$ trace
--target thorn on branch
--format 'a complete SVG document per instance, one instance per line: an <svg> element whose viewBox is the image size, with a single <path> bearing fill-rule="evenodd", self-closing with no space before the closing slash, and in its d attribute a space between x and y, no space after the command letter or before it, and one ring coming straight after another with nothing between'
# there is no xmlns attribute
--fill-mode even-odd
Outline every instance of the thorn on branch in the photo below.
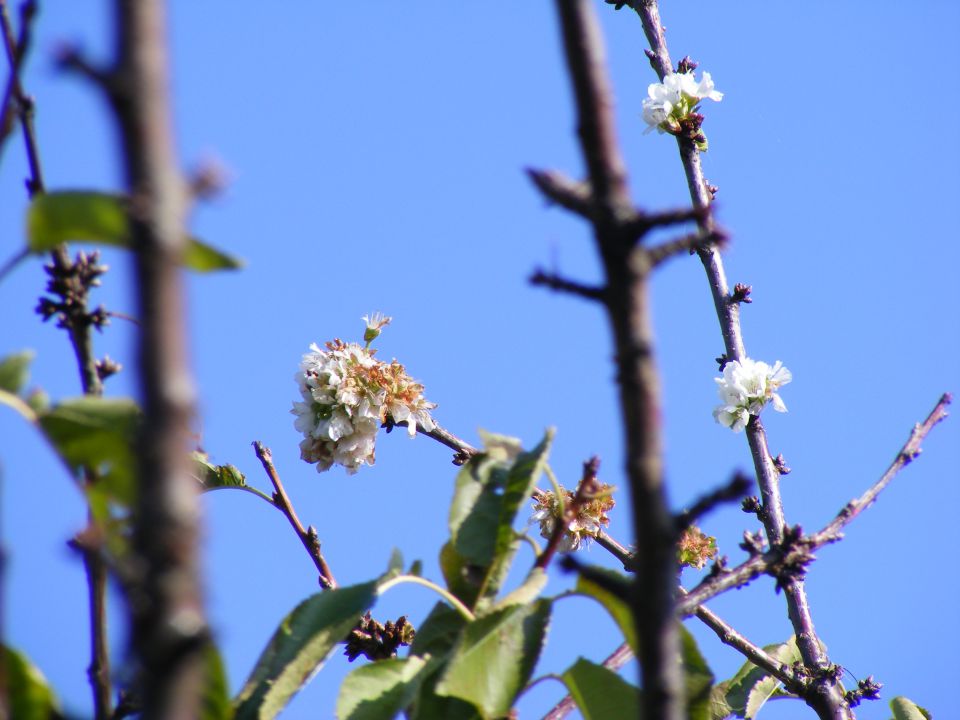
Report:
<svg viewBox="0 0 960 720"><path fill-rule="evenodd" d="M720 371L722 371L725 366L731 360L726 353L725 353L715 358L715 361L718 365Z"/></svg>
<svg viewBox="0 0 960 720"><path fill-rule="evenodd" d="M229 174L221 163L215 159L207 158L199 163L191 173L188 181L190 194L194 200L208 200L220 194L227 186L229 182Z"/></svg>
<svg viewBox="0 0 960 720"><path fill-rule="evenodd" d="M559 205L589 220L593 215L593 202L592 191L590 183L585 181L574 181L558 171L544 171L528 168L526 172L536 186L549 202Z"/></svg>
<svg viewBox="0 0 960 720"><path fill-rule="evenodd" d="M706 233L698 231L651 248L647 251L651 266L655 267L670 258L685 251L691 254L700 250L705 249L711 245L723 245L729 237L724 232L716 228Z"/></svg>
<svg viewBox="0 0 960 720"><path fill-rule="evenodd" d="M730 297L730 303L740 303L749 304L753 302L752 298L750 297L752 290L752 286L739 283L734 286L734 290Z"/></svg>
<svg viewBox="0 0 960 720"><path fill-rule="evenodd" d="M55 61L58 68L63 71L75 73L95 84L114 101L119 95L120 83L115 72L98 66L87 60L78 47L67 45L61 47L55 51Z"/></svg>
<svg viewBox="0 0 960 720"><path fill-rule="evenodd" d="M601 287L589 286L565 279L558 275L545 272L541 269L537 269L529 279L530 284L537 286L545 286L559 292L564 292L599 302L606 302L606 290Z"/></svg>
<svg viewBox="0 0 960 720"><path fill-rule="evenodd" d="M700 518L721 504L735 501L743 496L752 487L752 480L742 473L736 472L727 484L714 490L698 499L690 509L679 514L675 519L678 532L682 532Z"/></svg>
<svg viewBox="0 0 960 720"><path fill-rule="evenodd" d="M776 548L778 559L769 566L767 573L776 578L776 593L795 580L801 580L805 576L807 566L815 559L813 555L803 542L804 538L801 526L785 527L783 540Z"/></svg>
<svg viewBox="0 0 960 720"><path fill-rule="evenodd" d="M630 218L624 222L623 230L631 243L638 241L653 228L679 224L693 221L702 222L710 215L710 207L692 207L681 208L649 213L638 211Z"/></svg>
<svg viewBox="0 0 960 720"><path fill-rule="evenodd" d="M728 565L728 558L726 555L717 557L711 566L706 578L708 580L718 577L729 572Z"/></svg>
<svg viewBox="0 0 960 720"><path fill-rule="evenodd" d="M123 368L123 365L113 360L106 354L102 359L96 361L95 365L97 374L101 381L103 381L112 376L120 372Z"/></svg>

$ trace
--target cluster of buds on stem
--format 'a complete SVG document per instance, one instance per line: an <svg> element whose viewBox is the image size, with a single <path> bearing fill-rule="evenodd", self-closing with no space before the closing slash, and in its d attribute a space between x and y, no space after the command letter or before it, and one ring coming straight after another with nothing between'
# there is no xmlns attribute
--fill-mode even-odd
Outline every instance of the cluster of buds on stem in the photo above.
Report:
<svg viewBox="0 0 960 720"><path fill-rule="evenodd" d="M364 346L335 339L321 348L314 344L305 356L295 377L302 399L293 403L292 414L296 415L295 428L305 436L300 445L302 459L317 466L318 473L328 470L335 464L344 466L349 474L354 474L363 464L374 465L376 436L381 426L406 423L410 437L415 437L418 427L428 432L436 427L429 412L437 406L423 398L423 387L408 376L403 366L394 359L389 363L378 360L370 346L391 319L378 313L365 318Z"/></svg>

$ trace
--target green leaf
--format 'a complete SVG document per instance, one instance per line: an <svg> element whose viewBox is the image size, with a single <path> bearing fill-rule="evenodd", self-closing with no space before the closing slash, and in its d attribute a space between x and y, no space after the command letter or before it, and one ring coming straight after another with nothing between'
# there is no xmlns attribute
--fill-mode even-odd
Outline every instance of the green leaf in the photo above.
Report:
<svg viewBox="0 0 960 720"><path fill-rule="evenodd" d="M453 650L444 672L436 687L437 695L459 698L474 705L485 719L497 718L506 714L529 679L541 651L550 618L551 603L545 599L530 604L514 606L493 612L477 619L466 626Z"/></svg>
<svg viewBox="0 0 960 720"><path fill-rule="evenodd" d="M61 191L39 195L32 201L27 213L27 225L28 247L31 252L39 254L51 250L62 243L73 242L88 242L130 248L130 235L128 227L127 200L121 196L106 193L79 191ZM242 267L243 262L191 237L184 252L183 265L191 269L200 272Z"/></svg>
<svg viewBox="0 0 960 720"><path fill-rule="evenodd" d="M229 693L226 674L219 650L211 643L204 649L206 677L202 700L201 720L232 720L233 714Z"/></svg>
<svg viewBox="0 0 960 720"><path fill-rule="evenodd" d="M481 455L471 460L458 474L449 519L451 538L441 551L441 567L450 590L469 607L476 608L496 596L507 574L519 543L513 524L522 504L529 495L545 464L553 434L552 429L532 452L519 454L510 466L500 455Z"/></svg>
<svg viewBox="0 0 960 720"><path fill-rule="evenodd" d="M501 609L512 605L525 604L530 602L537 598L547 583L548 579L546 571L541 568L533 568L525 580L523 584L497 602L492 609Z"/></svg>
<svg viewBox="0 0 960 720"><path fill-rule="evenodd" d="M19 720L48 720L61 716L58 702L45 677L23 654L6 646L2 646L3 658L4 684L7 694L6 700L10 714L9 717Z"/></svg>
<svg viewBox="0 0 960 720"><path fill-rule="evenodd" d="M689 720L711 720L711 691L715 677L698 648L695 640L690 632L680 623L679 628L681 644L681 656L685 679L685 689L687 709L687 716Z"/></svg>
<svg viewBox="0 0 960 720"><path fill-rule="evenodd" d="M621 630L627 643L636 655L638 651L637 637L631 610L624 598L629 591L631 580L628 576L610 569L590 565L588 574L591 579L587 579L583 573L579 576L575 588L576 592L595 599L606 609Z"/></svg>
<svg viewBox="0 0 960 720"><path fill-rule="evenodd" d="M402 659L396 658L382 660L358 667L346 677L341 685L336 707L336 717L340 720L391 720L413 701L425 676L428 659L414 656Z"/></svg>
<svg viewBox="0 0 960 720"><path fill-rule="evenodd" d="M13 394L18 394L29 381L29 366L36 354L31 350L26 350L9 355L0 360L0 389Z"/></svg>
<svg viewBox="0 0 960 720"><path fill-rule="evenodd" d="M421 656L431 655L439 657L447 654L452 648L459 633L466 624L466 620L460 613L444 602L438 602L424 621L419 626L413 642L410 647L410 654Z"/></svg>
<svg viewBox="0 0 960 720"><path fill-rule="evenodd" d="M710 720L725 720L735 714L734 711L728 702L726 697L730 680L716 684L711 690L710 699Z"/></svg>
<svg viewBox="0 0 960 720"><path fill-rule="evenodd" d="M581 657L561 676L569 692L575 701L585 720L635 720L640 715L639 689L626 681L615 672Z"/></svg>
<svg viewBox="0 0 960 720"><path fill-rule="evenodd" d="M290 699L322 665L338 643L345 638L363 613L374 604L379 580L315 594L298 605L282 622L258 660L249 678L235 700L236 720L271 720L286 706Z"/></svg>
<svg viewBox="0 0 960 720"><path fill-rule="evenodd" d="M932 713L914 703L905 697L901 696L896 696L890 703L890 707L893 712L894 720L932 720Z"/></svg>
<svg viewBox="0 0 960 720"><path fill-rule="evenodd" d="M196 477L204 490L214 490L228 488L250 489L246 484L244 474L237 468L231 464L223 465L216 465L209 462L205 453L194 451L191 455L195 463Z"/></svg>
<svg viewBox="0 0 960 720"><path fill-rule="evenodd" d="M722 684L727 687L725 699L732 712L742 718L753 718L763 705L773 694L780 685L778 680L759 667L747 661L731 679ZM792 636L786 643L770 645L763 648L766 653L788 666L803 659Z"/></svg>
<svg viewBox="0 0 960 720"><path fill-rule="evenodd" d="M127 508L133 503L135 490L134 482L136 457L134 447L141 418L140 410L132 400L124 398L106 398L86 396L64 401L39 415L39 424L50 442L74 473L85 467L97 474L95 489L114 502Z"/></svg>

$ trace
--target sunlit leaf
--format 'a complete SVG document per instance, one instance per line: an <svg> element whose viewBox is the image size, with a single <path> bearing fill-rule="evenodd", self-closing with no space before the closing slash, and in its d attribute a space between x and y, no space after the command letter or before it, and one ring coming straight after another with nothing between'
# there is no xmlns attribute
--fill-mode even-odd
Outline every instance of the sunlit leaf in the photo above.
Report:
<svg viewBox="0 0 960 720"><path fill-rule="evenodd" d="M336 717L340 720L391 720L414 700L424 676L428 660L422 657L412 656L402 659L396 658L382 660L358 667L347 676L341 685L336 707Z"/></svg>
<svg viewBox="0 0 960 720"><path fill-rule="evenodd" d="M277 715L287 704L295 693L317 672L339 642L345 638L363 613L373 605L376 598L378 580L362 584L330 590L312 596L298 605L281 623L258 660L250 676L235 700L236 720L269 720Z"/></svg>
<svg viewBox="0 0 960 720"><path fill-rule="evenodd" d="M585 720L634 720L639 717L639 689L626 681L615 672L581 657L576 663L563 673L562 678Z"/></svg>
<svg viewBox="0 0 960 720"><path fill-rule="evenodd" d="M35 355L30 349L12 354L0 359L0 389L13 394L19 394L29 379L29 367Z"/></svg>
<svg viewBox="0 0 960 720"><path fill-rule="evenodd" d="M530 604L514 606L493 612L467 624L453 650L444 672L436 687L436 694L459 698L475 706L484 718L489 719L503 717L510 709L515 699L529 679L541 651L550 618L551 603L545 599Z"/></svg>
<svg viewBox="0 0 960 720"><path fill-rule="evenodd" d="M6 691L6 702L10 712L10 717L19 720L49 720L60 717L59 704L45 677L22 653L5 646L1 646L3 654L4 687Z"/></svg>
<svg viewBox="0 0 960 720"><path fill-rule="evenodd" d="M107 193L80 191L58 191L39 195L32 201L27 213L27 233L29 250L34 253L46 252L63 243L84 242L130 248L130 233L128 227L127 202L122 196ZM243 262L191 237L184 252L183 265L198 272L240 268Z"/></svg>
<svg viewBox="0 0 960 720"><path fill-rule="evenodd" d="M210 463L205 453L195 452L191 454L195 464L196 476L204 490L213 490L229 488L247 489L244 473L231 464L221 465Z"/></svg>
<svg viewBox="0 0 960 720"><path fill-rule="evenodd" d="M773 694L780 685L779 681L764 670L747 661L732 678L722 684L727 688L725 698L731 712L742 718L753 718L763 705ZM784 643L764 646L764 652L788 666L802 659L794 638L792 637Z"/></svg>

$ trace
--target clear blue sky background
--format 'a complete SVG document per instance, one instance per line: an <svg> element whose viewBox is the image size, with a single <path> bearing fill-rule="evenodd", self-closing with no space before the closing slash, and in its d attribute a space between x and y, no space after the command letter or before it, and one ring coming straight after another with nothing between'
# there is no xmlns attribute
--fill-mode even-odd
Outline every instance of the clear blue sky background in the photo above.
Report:
<svg viewBox="0 0 960 720"><path fill-rule="evenodd" d="M394 546L435 578L454 474L448 451L424 437L381 436L376 465L348 478L341 469L321 475L299 460L291 407L298 359L311 342L361 337L360 315L380 309L396 318L377 344L425 384L441 424L475 443L477 427L519 436L531 447L549 424L558 428L552 467L571 485L585 457L601 455L603 480L624 486L609 334L599 308L528 286L525 278L540 264L588 282L600 274L585 224L545 205L522 173L528 166L583 173L553 4L539 3L172 3L173 86L180 157L185 169L216 156L233 178L222 197L195 210L192 231L249 261L244 272L189 278L191 353L199 390L203 444L215 461L237 464L259 487L268 487L249 444L257 438L269 446L303 520L316 525L339 581L365 581L382 571ZM689 54L713 75L724 102L706 105L707 177L720 187L717 214L734 239L726 258L729 279L753 285L755 302L742 313L747 350L756 359L785 361L796 379L782 393L791 412L767 419L771 445L794 469L782 487L788 521L814 530L876 479L943 390L960 390L956 213L960 82L954 68L960 8L955 2L786 4L742 0L736 3L666 2L663 14L673 59ZM814 618L833 659L859 678L875 674L887 699L860 708L859 718L887 719L886 700L904 693L946 719L956 707L956 509L960 500L960 416L933 433L922 456L812 569L808 585ZM9 411L0 413L3 543L9 559L3 590L5 635L51 679L68 709L89 714L85 588L81 564L64 544L85 522L79 495L35 432ZM671 501L676 509L750 464L746 441L713 423L715 358L723 348L703 271L695 258L682 257L658 273L654 295ZM236 690L281 617L317 587L314 568L281 515L249 494L221 492L203 498L208 608ZM39 140L49 188L119 188L120 166L112 117L93 88L54 71L51 55L58 43L79 42L94 59L110 56L108 3L46 3L24 83L37 100ZM618 127L636 201L650 210L689 202L671 137L642 134L641 101L653 76L637 16L599 4L616 89ZM46 280L36 259L0 284L0 354L32 346L37 352L33 381L56 399L80 392L76 369L64 334L32 312ZM599 661L618 644L614 628L602 611L578 599L559 603L539 673L561 671L580 654ZM710 605L758 644L779 642L791 634L782 597L763 579ZM5 148L0 167L0 247L5 258L23 245L25 162L18 137ZM287 711L284 718L331 717L339 682L351 667L337 654ZM132 313L129 257L108 251L111 270L94 302ZM704 523L734 563L744 557L736 544L752 519L729 507ZM422 618L435 599L422 589L400 588L381 600L376 616ZM132 367L132 327L119 320L96 340L98 350ZM690 626L719 677L731 675L741 660L693 621ZM521 700L521 718L536 718L563 694L557 683L544 683ZM627 498L621 494L610 532L628 541ZM110 395L135 393L130 369L107 384ZM780 702L760 717L799 717L800 709ZM113 612L114 651L124 656L124 624ZM596 546L584 559L614 565ZM559 593L571 579L556 575L548 590Z"/></svg>

